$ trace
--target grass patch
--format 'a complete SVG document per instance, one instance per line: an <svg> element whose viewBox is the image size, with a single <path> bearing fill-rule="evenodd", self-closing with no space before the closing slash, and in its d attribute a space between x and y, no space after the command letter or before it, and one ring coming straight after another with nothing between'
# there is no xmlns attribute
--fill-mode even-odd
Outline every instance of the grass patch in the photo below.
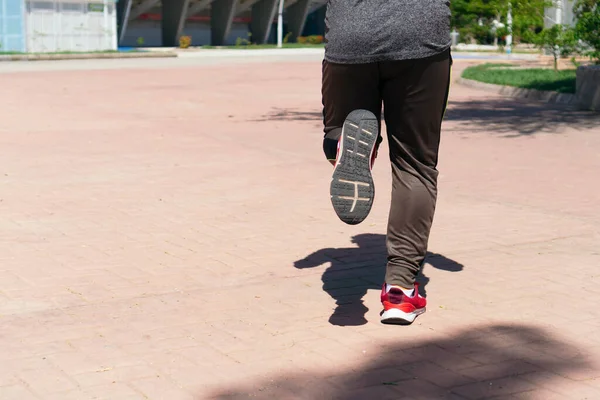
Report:
<svg viewBox="0 0 600 400"><path fill-rule="evenodd" d="M474 53L497 54L506 54L506 50L502 48L497 50L489 49L475 49L471 50L463 48L453 48L452 51L454 53ZM511 54L539 54L541 51L534 49L513 49Z"/></svg>
<svg viewBox="0 0 600 400"><path fill-rule="evenodd" d="M544 91L555 91L561 93L575 93L576 89L576 70L572 69L555 71L551 69L538 68L526 69L508 68L514 65L506 64L485 64L466 68L462 75L463 78L493 84L510 86L528 89L534 89Z"/></svg>

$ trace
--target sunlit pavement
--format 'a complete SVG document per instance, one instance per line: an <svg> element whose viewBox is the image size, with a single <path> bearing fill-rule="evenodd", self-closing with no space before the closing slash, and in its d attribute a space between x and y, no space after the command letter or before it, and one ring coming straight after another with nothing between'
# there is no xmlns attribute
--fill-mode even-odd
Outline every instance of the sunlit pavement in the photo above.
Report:
<svg viewBox="0 0 600 400"><path fill-rule="evenodd" d="M378 194L371 215L361 226L346 226L336 218L327 195L331 169L321 152L320 57L316 55L202 58L13 63L1 64L0 187L0 399L202 399L206 398L323 399L488 399L600 399L600 353L599 224L600 116L537 103L525 103L453 84L441 147L439 199L427 263L421 276L428 298L428 311L409 328L379 324L379 292L385 261L385 234L391 182L385 148L381 151L374 170ZM467 64L456 57L456 74Z"/></svg>

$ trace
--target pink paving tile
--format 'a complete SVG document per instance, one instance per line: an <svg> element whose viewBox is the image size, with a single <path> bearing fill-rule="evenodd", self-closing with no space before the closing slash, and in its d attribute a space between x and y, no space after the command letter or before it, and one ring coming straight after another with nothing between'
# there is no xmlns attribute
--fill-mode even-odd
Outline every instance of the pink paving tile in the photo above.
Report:
<svg viewBox="0 0 600 400"><path fill-rule="evenodd" d="M28 400L34 400L41 399L41 397L36 396L27 388L23 385L12 385L10 386L0 386L0 398L10 400L21 400L19 399Z"/></svg>
<svg viewBox="0 0 600 400"><path fill-rule="evenodd" d="M505 378L501 379L480 382L454 388L453 391L454 392L469 399L493 398L495 396L501 396L508 395L535 390L536 386L529 382L518 378Z"/></svg>
<svg viewBox="0 0 600 400"><path fill-rule="evenodd" d="M511 395L511 398L515 400L558 400L565 399L565 395L560 395L560 394L543 389L538 389L531 391L523 392L516 394Z"/></svg>
<svg viewBox="0 0 600 400"><path fill-rule="evenodd" d="M132 387L140 392L149 399L173 399L190 400L194 399L194 396L179 385L167 378L161 377L154 377L150 378L140 379L131 381L130 384Z"/></svg>
<svg viewBox="0 0 600 400"><path fill-rule="evenodd" d="M102 386L96 386L84 389L86 394L92 399L105 400L146 400L148 397L126 384L118 383L112 383Z"/></svg>
<svg viewBox="0 0 600 400"><path fill-rule="evenodd" d="M295 390L307 399L352 396L340 383L353 376L354 395L423 398L490 395L536 400L552 393L593 398L597 390L599 314L588 306L600 301L597 272L600 191L593 185L599 168L600 116L551 105L525 102L453 85L440 153L440 190L429 250L446 258L445 264L430 260L424 270L430 309L411 327L380 326L378 289L385 261L384 237L390 196L390 167L381 156L374 170L378 193L370 218L359 226L347 226L336 220L326 193L331 169L321 155L320 60L207 65L200 59L147 69L153 61L140 62L134 69L45 71L0 74L2 119L0 143L2 147L0 249L0 366L0 394L1 398L144 398L226 398L225 393L279 394L292 398ZM356 323L337 327L329 323L337 302L322 286L344 303L365 302L345 315ZM373 385L378 379L396 374L419 376L397 385ZM352 238L369 232L375 238L361 248ZM315 264L308 269L295 268L301 260ZM456 60L457 74L467 64Z"/></svg>
<svg viewBox="0 0 600 400"><path fill-rule="evenodd" d="M75 389L77 386L73 379L60 370L53 368L46 368L42 369L21 371L17 373L20 380L22 380L31 391L40 396L49 393L53 393Z"/></svg>
<svg viewBox="0 0 600 400"><path fill-rule="evenodd" d="M144 364L140 364L123 367L108 367L100 368L92 372L88 372L72 375L72 379L81 387L86 388L101 385L105 385L113 383L126 383L135 379L160 376L159 372L156 369Z"/></svg>
<svg viewBox="0 0 600 400"><path fill-rule="evenodd" d="M574 398L591 398L589 399L600 397L600 389L584 381L576 381L547 372L536 372L538 373L525 374L521 376L524 379L548 390L565 396L570 396Z"/></svg>

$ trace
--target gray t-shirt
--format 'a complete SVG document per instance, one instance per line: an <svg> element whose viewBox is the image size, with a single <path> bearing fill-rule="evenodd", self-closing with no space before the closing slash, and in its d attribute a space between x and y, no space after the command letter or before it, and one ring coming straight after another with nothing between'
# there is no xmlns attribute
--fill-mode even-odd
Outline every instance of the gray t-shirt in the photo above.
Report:
<svg viewBox="0 0 600 400"><path fill-rule="evenodd" d="M419 59L439 54L451 46L450 29L450 0L329 0L327 4L325 41L325 58L328 62L347 64L364 63L393 60Z"/></svg>

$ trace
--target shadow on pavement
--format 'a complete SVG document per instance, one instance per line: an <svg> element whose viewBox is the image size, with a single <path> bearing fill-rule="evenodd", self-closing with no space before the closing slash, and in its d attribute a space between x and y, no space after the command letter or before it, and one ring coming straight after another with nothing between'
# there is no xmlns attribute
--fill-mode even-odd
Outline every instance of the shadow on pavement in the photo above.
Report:
<svg viewBox="0 0 600 400"><path fill-rule="evenodd" d="M369 289L380 290L384 279L387 255L385 235L379 234L360 234L352 237L352 242L356 247L321 249L294 263L295 268L301 269L317 267L330 262L330 266L322 274L323 289L336 301L336 308L329 320L331 324L341 326L354 326L366 324L365 314L368 310L362 299ZM433 253L428 253L426 263L438 269L453 272L457 272L463 270L463 265L441 255ZM417 280L421 284L420 289L422 295L426 296L426 288L429 278L422 273L428 266L424 266Z"/></svg>
<svg viewBox="0 0 600 400"><path fill-rule="evenodd" d="M451 121L472 124L463 128L465 132L480 132L502 134L507 138L545 133L556 133L567 127L578 129L600 128L600 113L578 110L564 106L507 98L492 98L484 100L462 101L454 101L450 99L449 107L444 121ZM282 109L276 108L258 121L293 121L322 120L322 112L301 111L292 109ZM460 131L462 127L453 130ZM486 129L481 129L482 125Z"/></svg>
<svg viewBox="0 0 600 400"><path fill-rule="evenodd" d="M600 114L589 111L576 110L565 106L548 104L507 98L494 98L485 100L461 101L451 101L445 120L450 121L466 122L478 125L486 125L483 132L508 133L507 137L515 137L525 135L531 135L539 133L556 133L560 128L569 127L577 129L587 129L596 127L600 129Z"/></svg>
<svg viewBox="0 0 600 400"><path fill-rule="evenodd" d="M323 117L322 112L306 111L297 110L293 109L279 108L273 108L270 112L262 116L258 119L252 120L253 122L264 121L322 121Z"/></svg>
<svg viewBox="0 0 600 400"><path fill-rule="evenodd" d="M483 327L471 327L446 338L423 340L396 340L358 368L350 368L341 363L337 372L323 373L308 371L277 376L241 387L235 387L221 391L208 398L221 400L248 399L338 399L342 400L383 399L485 399L519 393L519 399L541 399L550 392L539 393L541 389L564 391L561 395L566 397L575 388L585 388L585 381L576 381L564 378L593 367L577 348L553 338L546 332L538 328L524 325L494 325ZM589 399L594 398L593 389L588 386Z"/></svg>

